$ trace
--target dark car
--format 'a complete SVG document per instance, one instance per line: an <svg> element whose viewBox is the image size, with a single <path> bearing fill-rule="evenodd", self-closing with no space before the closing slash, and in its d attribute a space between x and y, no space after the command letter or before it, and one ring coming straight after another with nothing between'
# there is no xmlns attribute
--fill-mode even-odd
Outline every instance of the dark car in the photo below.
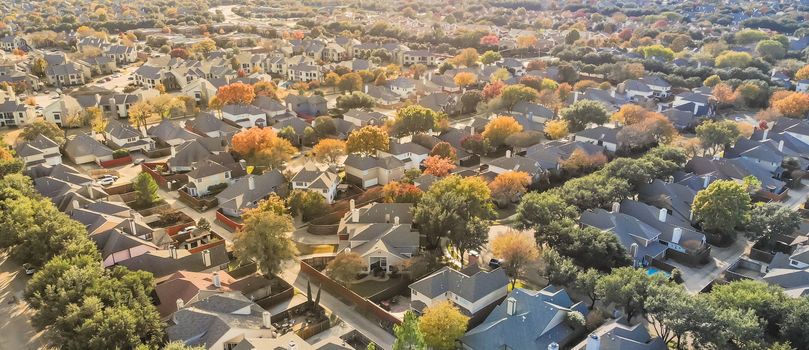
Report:
<svg viewBox="0 0 809 350"><path fill-rule="evenodd" d="M498 259L494 258L491 258L488 264L490 268L495 269L501 267L502 263L502 261Z"/></svg>

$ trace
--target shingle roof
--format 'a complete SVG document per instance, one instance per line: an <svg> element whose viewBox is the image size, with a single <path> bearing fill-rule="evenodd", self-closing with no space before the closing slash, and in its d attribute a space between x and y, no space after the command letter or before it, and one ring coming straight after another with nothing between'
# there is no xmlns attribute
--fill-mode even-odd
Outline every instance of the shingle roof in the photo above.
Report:
<svg viewBox="0 0 809 350"><path fill-rule="evenodd" d="M508 282L508 278L503 270L498 268L492 271L487 271L479 270L475 273L471 275L466 275L461 272L448 267L444 267L438 271L411 284L410 288L415 291L428 297L433 298L447 292L451 292L468 301L474 302L499 289L507 287Z"/></svg>

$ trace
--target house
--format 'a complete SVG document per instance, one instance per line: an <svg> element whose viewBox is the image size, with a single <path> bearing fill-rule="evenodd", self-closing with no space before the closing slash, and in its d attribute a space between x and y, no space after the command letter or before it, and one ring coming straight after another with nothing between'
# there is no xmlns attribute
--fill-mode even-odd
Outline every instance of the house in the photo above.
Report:
<svg viewBox="0 0 809 350"><path fill-rule="evenodd" d="M366 84L364 87L364 91L366 94L374 99L377 105L387 107L392 107L400 103L400 96L392 91L391 89L386 86L376 86L374 85L370 86Z"/></svg>
<svg viewBox="0 0 809 350"><path fill-rule="evenodd" d="M73 119L79 117L84 111L84 110L77 100L69 95L64 94L43 108L42 114L45 120L56 124L61 127L65 127L71 124Z"/></svg>
<svg viewBox="0 0 809 350"><path fill-rule="evenodd" d="M276 133L280 133L283 129L291 128L293 132L291 136L290 141L296 146L300 146L303 141L303 136L306 129L311 127L309 123L302 119L296 116L286 118L282 119L273 124L272 128Z"/></svg>
<svg viewBox="0 0 809 350"><path fill-rule="evenodd" d="M102 258L102 263L104 267L110 267L137 256L144 254L151 251L155 251L159 249L155 244L150 241L129 233L126 233L119 229L115 228L99 233L90 235L90 238L97 246Z"/></svg>
<svg viewBox="0 0 809 350"><path fill-rule="evenodd" d="M787 295L794 297L804 297L809 296L809 245L803 245L798 247L790 254L778 252L769 265L768 272L763 276L763 280L768 283L782 287Z"/></svg>
<svg viewBox="0 0 809 350"><path fill-rule="evenodd" d="M422 64L428 66L436 66L441 63L440 56L431 52L427 50L411 50L403 52L403 64L407 66L415 64Z"/></svg>
<svg viewBox="0 0 809 350"><path fill-rule="evenodd" d="M468 316L474 316L479 312L504 299L508 293L507 289L509 281L503 269L499 268L489 271L482 270L476 266L470 266L460 271L454 269L450 267L445 267L415 282L410 285L411 295L410 309L420 314L436 303L449 300L457 306L462 313Z"/></svg>
<svg viewBox="0 0 809 350"><path fill-rule="evenodd" d="M401 224L398 217L394 217L392 223L374 223L349 227L346 232L347 236L347 246L340 252L349 252L358 254L365 262L363 271L369 273L402 271L406 261L418 253L419 247L419 235L410 224Z"/></svg>
<svg viewBox="0 0 809 350"><path fill-rule="evenodd" d="M364 127L362 126L372 125L381 126L387 120L388 116L379 112L373 111L368 111L360 109L352 109L343 114L343 118L344 120L353 124L358 127Z"/></svg>
<svg viewBox="0 0 809 350"><path fill-rule="evenodd" d="M677 94L672 104L672 107L679 110L692 112L694 115L699 117L704 116L712 116L714 112L714 105L711 101L711 95L698 92L682 92L684 93Z"/></svg>
<svg viewBox="0 0 809 350"><path fill-rule="evenodd" d="M395 79L387 82L387 84L390 90L397 95L402 98L406 98L411 96L416 93L416 81L412 79L404 77L399 77Z"/></svg>
<svg viewBox="0 0 809 350"><path fill-rule="evenodd" d="M619 350L623 349L642 350L668 350L669 348L663 339L659 337L650 335L645 324L641 322L633 326L625 325L622 320L613 320L601 326L594 331L584 341L571 348L574 350Z"/></svg>
<svg viewBox="0 0 809 350"><path fill-rule="evenodd" d="M456 95L443 92L435 92L420 98L417 103L421 106L432 110L441 113L453 114L456 108L457 100Z"/></svg>
<svg viewBox="0 0 809 350"><path fill-rule="evenodd" d="M186 188L190 195L196 197L204 196L219 188L223 188L232 183L234 177L231 169L210 159L206 159L193 165L191 171L187 173L188 181Z"/></svg>
<svg viewBox="0 0 809 350"><path fill-rule="evenodd" d="M137 50L133 47L122 45L108 45L104 50L104 55L120 65L125 64L133 63L137 61Z"/></svg>
<svg viewBox="0 0 809 350"><path fill-rule="evenodd" d="M599 102L611 113L618 111L620 107L628 102L624 97L617 94L615 90L608 90L610 91L590 87L592 88L587 88L583 91L574 91L568 100L570 105L582 100L589 100Z"/></svg>
<svg viewBox="0 0 809 350"><path fill-rule="evenodd" d="M71 139L69 138L64 147L64 154L75 164L83 164L93 162L95 162L99 164L104 161L111 160L113 151L109 148L97 140L92 136L82 133L80 133Z"/></svg>
<svg viewBox="0 0 809 350"><path fill-rule="evenodd" d="M77 60L76 63L85 66L90 69L91 75L111 74L117 70L116 64L114 60L107 57L101 56L96 57L86 58L81 60Z"/></svg>
<svg viewBox="0 0 809 350"><path fill-rule="evenodd" d="M287 67L287 72L286 76L288 80L301 82L320 81L323 79L323 73L321 70L320 66L311 64L298 64Z"/></svg>
<svg viewBox="0 0 809 350"><path fill-rule="evenodd" d="M689 222L693 222L693 215L691 211L691 206L696 195L697 191L687 186L681 184L666 182L655 178L652 183L642 184L638 190L638 199L643 202L653 205L657 207L666 209L670 215L675 216L684 221Z"/></svg>
<svg viewBox="0 0 809 350"><path fill-rule="evenodd" d="M217 88L213 84L206 79L202 78L195 79L185 85L181 89L181 94L193 98L198 106L208 106L212 98L216 96Z"/></svg>
<svg viewBox="0 0 809 350"><path fill-rule="evenodd" d="M641 102L651 100L654 95L653 91L648 85L641 81L633 79L628 80L624 81L623 86L626 96L632 101L637 102Z"/></svg>
<svg viewBox="0 0 809 350"><path fill-rule="evenodd" d="M699 123L699 119L694 115L692 111L682 110L671 108L661 112L661 114L669 120L674 126L677 130L681 132L686 131L693 131Z"/></svg>
<svg viewBox="0 0 809 350"><path fill-rule="evenodd" d="M724 158L694 157L686 163L685 170L693 174L674 173L674 181L688 186L695 190L700 190L707 187L713 181L719 179L741 181L748 176L753 176L761 182L761 189L758 194L779 197L787 193L788 189L785 182L774 178L769 170L758 163L745 158L734 158L730 159Z"/></svg>
<svg viewBox="0 0 809 350"><path fill-rule="evenodd" d="M383 157L360 156L356 154L350 154L346 159L344 163L346 176L346 182L352 183L363 188L367 188L378 185L385 185L390 182L398 180L404 175L405 163L393 156Z"/></svg>
<svg viewBox="0 0 809 350"><path fill-rule="evenodd" d="M660 231L659 242L666 245L669 249L681 253L703 258L700 262L707 262L709 256L710 250L706 242L706 238L704 234L693 229L690 222L682 219L679 216L671 215L666 208L659 208L646 204L632 200L627 199L620 202L620 213L627 214Z"/></svg>
<svg viewBox="0 0 809 350"><path fill-rule="evenodd" d="M644 84L651 89L655 98L664 99L669 97L671 92L671 84L666 81L658 76L645 76L639 79L639 81Z"/></svg>
<svg viewBox="0 0 809 350"><path fill-rule="evenodd" d="M156 125L152 126L147 130L147 134L159 143L165 145L176 146L199 137L199 136L181 127L175 122L165 119Z"/></svg>
<svg viewBox="0 0 809 350"><path fill-rule="evenodd" d="M184 305L193 303L200 300L203 300L212 295L236 291L235 286L236 279L225 271L218 271L211 273L202 273L186 271L178 271L163 282L155 286L155 291L159 301L158 310L162 318L169 316L178 310L178 300L182 300Z"/></svg>
<svg viewBox="0 0 809 350"><path fill-rule="evenodd" d="M602 147L611 152L616 152L620 145L618 139L618 133L620 129L603 126L598 126L593 128L583 130L575 133L572 138L575 141L579 141L593 144Z"/></svg>
<svg viewBox="0 0 809 350"><path fill-rule="evenodd" d="M76 63L67 63L48 67L45 73L47 83L52 86L57 87L80 85L83 85L90 80L92 75L89 67L84 66Z"/></svg>
<svg viewBox="0 0 809 350"><path fill-rule="evenodd" d="M259 201L266 198L271 194L283 189L286 182L286 180L279 170L275 169L260 175L248 175L238 179L227 187L223 191L216 195L220 208L224 214L234 217L238 217L247 209L254 208Z"/></svg>
<svg viewBox="0 0 809 350"><path fill-rule="evenodd" d="M578 312L586 316L589 310L583 302L574 302L564 289L558 289L552 285L540 291L536 291L519 288L514 289L486 318L481 324L470 330L460 339L463 349L470 350L497 349L507 349L546 350L553 342L564 347L577 337L582 330L573 328L566 323L567 315L573 312Z"/></svg>
<svg viewBox="0 0 809 350"><path fill-rule="evenodd" d="M293 189L309 190L321 194L325 199L328 204L333 203L340 180L339 175L324 168L318 167L315 163L308 162L295 174L290 181Z"/></svg>
<svg viewBox="0 0 809 350"><path fill-rule="evenodd" d="M580 222L584 225L590 226L604 231L608 231L616 235L619 241L630 255L635 266L642 265L648 265L652 259L662 259L665 255L665 253L668 248L665 244L660 242L661 231L632 216L620 212L620 203L615 203L611 212L599 208L587 210L581 214Z"/></svg>
<svg viewBox="0 0 809 350"><path fill-rule="evenodd" d="M222 115L222 119L229 121L244 128L250 128L256 126L262 127L267 125L267 115L264 111L257 107L252 105L234 104L229 104L222 107L221 111Z"/></svg>
<svg viewBox="0 0 809 350"><path fill-rule="evenodd" d="M379 152L383 156L392 156L398 159L404 163L404 167L406 170L415 169L419 169L423 161L429 156L430 150L427 148L413 142L402 143L396 142L390 142L388 152Z"/></svg>
<svg viewBox="0 0 809 350"><path fill-rule="evenodd" d="M200 346L206 349L233 349L246 338L273 338L276 331L272 324L270 313L240 293L236 292L227 292L210 295L206 298L187 305L181 299L176 302L178 310L171 316L172 324L166 330L169 340L181 342L189 346Z"/></svg>
<svg viewBox="0 0 809 350"><path fill-rule="evenodd" d="M144 271L152 273L157 284L168 278L175 273L179 271L206 272L211 272L218 271L225 267L229 261L228 255L224 244L216 244L207 249L198 252L194 252L184 249L172 247L165 249L150 251L140 255L132 257L117 264L134 271Z"/></svg>
<svg viewBox="0 0 809 350"><path fill-rule="evenodd" d="M167 161L168 166L170 171L175 172L186 172L192 170L193 164L203 161L209 158L214 154L218 154L226 151L226 147L222 138L200 137L176 146L171 146L171 156Z"/></svg>
<svg viewBox="0 0 809 350"><path fill-rule="evenodd" d="M785 147L785 140L779 142L772 140L768 140L756 141L744 138L739 138L734 145L725 150L724 157L729 158L744 158L756 163L769 171L773 176L780 177L783 170L782 165L787 161L796 161L800 169L806 169L809 165L809 161L801 153L793 151Z"/></svg>
<svg viewBox="0 0 809 350"><path fill-rule="evenodd" d="M568 142L562 141L553 141L539 144L526 148L524 157L538 162L540 167L550 172L554 172L558 173L561 169L564 162L569 159L574 152L582 152L590 157L603 157L606 161L605 147L581 141L572 141Z"/></svg>
<svg viewBox="0 0 809 350"><path fill-rule="evenodd" d="M335 337L336 339L321 341L314 345L309 343L305 340L298 336L296 332L291 332L278 336L274 338L268 338L246 337L231 350L283 350L287 349L300 350L354 350L354 348L347 344L343 339Z"/></svg>
<svg viewBox="0 0 809 350"><path fill-rule="evenodd" d="M538 161L518 155L512 155L511 151L507 149L505 156L494 159L488 162L488 171L498 175L506 172L513 171L525 172L536 181L546 172L540 165Z"/></svg>
<svg viewBox="0 0 809 350"><path fill-rule="evenodd" d="M797 81L796 86L796 91L798 92L802 92L804 93L809 92L809 79L805 79Z"/></svg>
<svg viewBox="0 0 809 350"><path fill-rule="evenodd" d="M62 163L61 155L58 144L42 134L38 134L33 140L21 143L16 146L15 149L16 156L20 157L23 161L26 169L36 165L43 164L50 166L57 165Z"/></svg>
<svg viewBox="0 0 809 350"><path fill-rule="evenodd" d="M400 225L408 225L412 224L412 212L413 204L409 203L372 203L360 208L356 208L353 200L349 200L349 211L342 217L338 227L338 236L341 241L345 241L349 239L349 232L355 231L367 225L380 223L389 224L394 222L397 217Z"/></svg>
<svg viewBox="0 0 809 350"><path fill-rule="evenodd" d="M109 119L106 127L104 131L106 141L112 144L116 147L133 151L139 150L144 152L149 150L154 149L155 142L151 138L143 136L141 132L133 127L129 124L120 122L114 119Z"/></svg>
<svg viewBox="0 0 809 350"><path fill-rule="evenodd" d="M300 116L307 116L312 117L327 114L328 110L326 106L327 102L325 98L319 95L303 96L292 94L290 94L284 99L288 109L295 112Z"/></svg>
<svg viewBox="0 0 809 350"><path fill-rule="evenodd" d="M539 104L529 102L521 101L514 106L510 114L514 116L523 117L535 122L544 123L555 118L555 113L551 110Z"/></svg>
<svg viewBox="0 0 809 350"><path fill-rule="evenodd" d="M0 126L15 126L20 127L33 122L36 117L36 113L34 107L24 103L15 98L7 98L0 105Z"/></svg>
<svg viewBox="0 0 809 350"><path fill-rule="evenodd" d="M197 134L209 137L230 139L233 135L239 131L240 129L227 123L216 117L213 113L205 112L200 112L195 119L187 120L185 123L185 128Z"/></svg>

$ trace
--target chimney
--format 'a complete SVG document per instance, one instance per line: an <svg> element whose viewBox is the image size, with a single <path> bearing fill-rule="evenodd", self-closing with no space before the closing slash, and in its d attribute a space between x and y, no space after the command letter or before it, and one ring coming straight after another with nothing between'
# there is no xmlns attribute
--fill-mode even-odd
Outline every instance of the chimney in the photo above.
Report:
<svg viewBox="0 0 809 350"><path fill-rule="evenodd" d="M432 79L432 72L428 72L427 79L431 81Z"/></svg>
<svg viewBox="0 0 809 350"><path fill-rule="evenodd" d="M710 175L707 175L707 173L704 177L703 188L707 188L709 186L710 182Z"/></svg>
<svg viewBox="0 0 809 350"><path fill-rule="evenodd" d="M578 91L574 91L574 98L573 103L574 103L578 102L579 98L579 96L580 92Z"/></svg>
<svg viewBox="0 0 809 350"><path fill-rule="evenodd" d="M176 304L177 310L184 308L184 300L180 298L179 297L176 301Z"/></svg>
<svg viewBox="0 0 809 350"><path fill-rule="evenodd" d="M559 350L560 348L559 344L555 342L553 342L548 345L548 350Z"/></svg>
<svg viewBox="0 0 809 350"><path fill-rule="evenodd" d="M672 243L679 244L682 234L682 228L678 227L674 228L672 236Z"/></svg>
<svg viewBox="0 0 809 350"><path fill-rule="evenodd" d="M263 313L262 311L262 323L263 327L268 329L272 328L271 315L272 314L268 311L264 311Z"/></svg>
<svg viewBox="0 0 809 350"><path fill-rule="evenodd" d="M620 210L620 203L618 202L613 202L612 207L612 213L618 213Z"/></svg>
<svg viewBox="0 0 809 350"><path fill-rule="evenodd" d="M765 129L764 129L762 137L762 140L767 140L768 138L768 136L769 128Z"/></svg>
<svg viewBox="0 0 809 350"><path fill-rule="evenodd" d="M597 334L593 333L591 333L588 337L587 339L586 346L585 350L599 350L600 348L600 338Z"/></svg>
<svg viewBox="0 0 809 350"><path fill-rule="evenodd" d="M390 215L391 214L387 213L385 215L385 223L390 223Z"/></svg>
<svg viewBox="0 0 809 350"><path fill-rule="evenodd" d="M616 90L614 89L612 89L610 93L611 97L615 98L616 96Z"/></svg>
<svg viewBox="0 0 809 350"><path fill-rule="evenodd" d="M699 105L698 105L695 103L694 102L693 114L696 115L698 114Z"/></svg>
<svg viewBox="0 0 809 350"><path fill-rule="evenodd" d="M219 288L221 288L221 280L219 275L218 272L214 272L213 275L213 279L212 277L214 287Z"/></svg>
<svg viewBox="0 0 809 350"><path fill-rule="evenodd" d="M129 220L130 226L130 232L133 236L137 236L137 226L133 217Z"/></svg>
<svg viewBox="0 0 809 350"><path fill-rule="evenodd" d="M632 243L629 250L629 253L633 260L637 259L637 255L638 249L639 247L637 243Z"/></svg>
<svg viewBox="0 0 809 350"><path fill-rule="evenodd" d="M120 116L117 113L117 105L115 99L111 97L111 98L108 99L108 103L110 107L110 111L113 116L118 117Z"/></svg>
<svg viewBox="0 0 809 350"><path fill-rule="evenodd" d="M171 153L171 157L175 157L176 155L176 146L172 145L170 148Z"/></svg>
<svg viewBox="0 0 809 350"><path fill-rule="evenodd" d="M507 305L507 315L512 316L516 314L516 304L517 300L514 297L510 297L506 299Z"/></svg>
<svg viewBox="0 0 809 350"><path fill-rule="evenodd" d="M394 225L398 225L400 224L400 220L398 216L397 216L395 217L394 218Z"/></svg>
<svg viewBox="0 0 809 350"><path fill-rule="evenodd" d="M780 140L782 141L779 141L778 148L779 152L783 152L784 144L784 140Z"/></svg>
<svg viewBox="0 0 809 350"><path fill-rule="evenodd" d="M512 155L511 150L507 150L506 153L506 158L511 158Z"/></svg>
<svg viewBox="0 0 809 350"><path fill-rule="evenodd" d="M255 184L254 175L253 177L252 175L248 177L248 189L252 191L255 190Z"/></svg>
<svg viewBox="0 0 809 350"><path fill-rule="evenodd" d="M365 84L364 87L364 93L367 94L368 94L369 88L367 84Z"/></svg>
<svg viewBox="0 0 809 350"><path fill-rule="evenodd" d="M663 108L663 105L662 104L658 104L657 107L657 111L658 113L662 112Z"/></svg>
<svg viewBox="0 0 809 350"><path fill-rule="evenodd" d="M172 259L176 259L178 258L177 249L176 247L172 246L169 248L170 256Z"/></svg>
<svg viewBox="0 0 809 350"><path fill-rule="evenodd" d="M246 160L242 159L240 160L239 161L240 168L243 170L246 170Z"/></svg>
<svg viewBox="0 0 809 350"><path fill-rule="evenodd" d="M202 254L203 262L206 268L211 266L211 261L210 250L207 249L202 252Z"/></svg>
<svg viewBox="0 0 809 350"><path fill-rule="evenodd" d="M355 223L359 222L359 211L358 209L354 209L353 211L352 209L352 216L351 221Z"/></svg>
<svg viewBox="0 0 809 350"><path fill-rule="evenodd" d="M288 350L297 350L296 343L294 341L290 340L288 344Z"/></svg>
<svg viewBox="0 0 809 350"><path fill-rule="evenodd" d="M658 220L661 222L666 222L667 215L667 211L665 208L661 208L659 211Z"/></svg>
<svg viewBox="0 0 809 350"><path fill-rule="evenodd" d="M350 212L351 210L352 214L355 209L355 200L353 199L351 199L349 203L350 207Z"/></svg>

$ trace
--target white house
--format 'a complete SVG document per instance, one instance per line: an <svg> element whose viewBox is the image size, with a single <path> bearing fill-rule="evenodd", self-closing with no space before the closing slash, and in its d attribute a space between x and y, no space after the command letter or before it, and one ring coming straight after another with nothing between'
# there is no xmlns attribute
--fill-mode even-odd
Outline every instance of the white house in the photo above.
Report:
<svg viewBox="0 0 809 350"><path fill-rule="evenodd" d="M107 126L104 132L107 142L111 143L119 148L123 148L132 151L140 150L141 151L146 151L154 148L154 141L150 138L143 136L141 132L137 130L129 124L122 123L114 119L109 119Z"/></svg>
<svg viewBox="0 0 809 350"><path fill-rule="evenodd" d="M26 168L28 168L35 165L44 164L52 166L62 163L61 155L58 144L40 133L34 140L19 144L15 149L16 155L23 160Z"/></svg>
<svg viewBox="0 0 809 350"><path fill-rule="evenodd" d="M340 180L339 175L324 168L319 167L313 163L306 163L302 169L291 178L292 188L294 189L309 190L321 194L329 204L333 203Z"/></svg>
<svg viewBox="0 0 809 350"><path fill-rule="evenodd" d="M68 95L61 95L58 99L53 101L44 108L42 113L45 120L56 124L64 128L69 123L71 118L75 117L83 113L83 108L76 99Z"/></svg>
<svg viewBox="0 0 809 350"><path fill-rule="evenodd" d="M600 146L602 146L609 151L614 152L617 150L618 146L617 133L618 135L618 129L610 128L603 126L599 126L597 127L583 130L574 134L573 139L575 141L579 141L594 144Z"/></svg>
<svg viewBox="0 0 809 350"><path fill-rule="evenodd" d="M230 105L225 105L222 109L222 118L230 121L242 127L247 128L255 126L267 126L267 114L258 107L250 105L238 105L232 104Z"/></svg>
<svg viewBox="0 0 809 350"><path fill-rule="evenodd" d="M186 174L189 181L186 187L189 194L196 197L206 195L211 192L211 187L230 185L233 181L233 177L230 169L220 164L210 160L206 160L194 165L192 170Z"/></svg>
<svg viewBox="0 0 809 350"><path fill-rule="evenodd" d="M463 272L449 267L445 267L430 275L410 285L411 293L411 309L421 314L425 309L439 302L449 300L454 304L466 315L473 315L490 305L506 297L508 290L508 278L503 270L499 268L489 271L485 271L474 266L466 268Z"/></svg>
<svg viewBox="0 0 809 350"><path fill-rule="evenodd" d="M8 98L0 104L0 126L23 126L34 121L36 115L34 107L21 102L15 98Z"/></svg>

